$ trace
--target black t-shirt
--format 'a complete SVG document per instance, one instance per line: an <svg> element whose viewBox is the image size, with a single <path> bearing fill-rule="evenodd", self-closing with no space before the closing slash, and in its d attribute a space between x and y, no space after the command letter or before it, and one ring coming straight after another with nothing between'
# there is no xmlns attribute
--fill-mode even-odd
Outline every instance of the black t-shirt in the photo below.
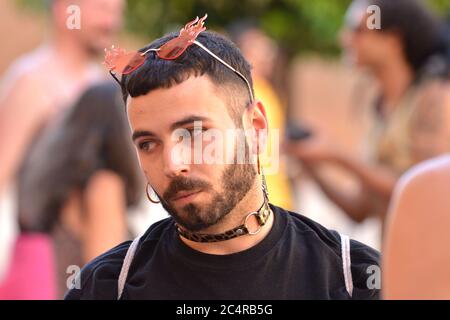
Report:
<svg viewBox="0 0 450 320"><path fill-rule="evenodd" d="M134 258L131 264L123 293L122 299L215 299L220 300L249 299L350 299L345 286L341 249L341 241L338 233L327 229L315 222L299 214L287 211L275 206L271 205L274 215L274 222L271 230L265 238L252 248L229 255L215 255L202 253L189 247L178 237L172 217L153 224L140 239ZM72 289L66 295L65 299L117 299L119 273L125 256L131 242L127 241L98 257L84 267L81 273L80 289ZM379 252L356 241L350 240L351 271L353 280L353 299L379 299L379 290L368 288L369 266L379 266Z"/></svg>

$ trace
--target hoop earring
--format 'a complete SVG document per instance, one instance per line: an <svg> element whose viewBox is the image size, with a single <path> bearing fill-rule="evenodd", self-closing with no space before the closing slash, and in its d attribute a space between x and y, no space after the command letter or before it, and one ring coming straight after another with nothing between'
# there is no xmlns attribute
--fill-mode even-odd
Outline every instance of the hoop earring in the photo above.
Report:
<svg viewBox="0 0 450 320"><path fill-rule="evenodd" d="M149 201L155 204L161 203L160 202L160 200L156 201L152 200L148 192L148 189L149 183L147 183L146 188L146 195Z"/></svg>

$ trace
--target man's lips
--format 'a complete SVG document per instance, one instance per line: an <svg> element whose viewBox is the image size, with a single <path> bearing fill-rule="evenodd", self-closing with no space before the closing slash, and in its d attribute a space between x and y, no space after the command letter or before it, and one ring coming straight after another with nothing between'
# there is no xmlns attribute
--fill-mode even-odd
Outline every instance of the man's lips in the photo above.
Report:
<svg viewBox="0 0 450 320"><path fill-rule="evenodd" d="M201 192L201 190L198 190L194 191L190 191L180 192L174 197L172 201L175 201L187 199L196 194Z"/></svg>

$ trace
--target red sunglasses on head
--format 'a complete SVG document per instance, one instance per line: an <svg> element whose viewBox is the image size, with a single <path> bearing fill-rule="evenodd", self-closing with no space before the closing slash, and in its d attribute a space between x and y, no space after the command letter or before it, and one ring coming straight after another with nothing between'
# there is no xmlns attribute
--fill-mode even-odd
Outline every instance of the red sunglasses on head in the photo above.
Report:
<svg viewBox="0 0 450 320"><path fill-rule="evenodd" d="M144 52L126 52L125 50L112 46L109 50L105 48L105 56L104 63L109 69L110 73L116 81L120 84L120 82L115 73L119 73L123 75L129 74L137 69L144 64L148 52L155 52L160 59L167 60L172 60L176 59L182 55L190 45L194 44L198 46L235 73L242 79L245 81L249 91L251 102L255 101L249 81L238 71L212 52L199 42L196 39L201 32L206 30L204 23L207 17L207 13L200 19L198 18L186 24L180 31L179 35L166 43L159 48L153 48L149 49Z"/></svg>

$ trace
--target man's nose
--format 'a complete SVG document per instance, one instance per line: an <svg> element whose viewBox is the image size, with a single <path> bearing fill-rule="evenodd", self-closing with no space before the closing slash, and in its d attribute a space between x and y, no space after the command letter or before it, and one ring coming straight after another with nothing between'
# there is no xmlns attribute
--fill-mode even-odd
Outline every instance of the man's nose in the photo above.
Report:
<svg viewBox="0 0 450 320"><path fill-rule="evenodd" d="M191 157L189 153L190 150L179 145L180 144L176 144L169 147L165 148L164 153L164 174L168 177L172 178L181 175L187 175L190 171L190 165Z"/></svg>

